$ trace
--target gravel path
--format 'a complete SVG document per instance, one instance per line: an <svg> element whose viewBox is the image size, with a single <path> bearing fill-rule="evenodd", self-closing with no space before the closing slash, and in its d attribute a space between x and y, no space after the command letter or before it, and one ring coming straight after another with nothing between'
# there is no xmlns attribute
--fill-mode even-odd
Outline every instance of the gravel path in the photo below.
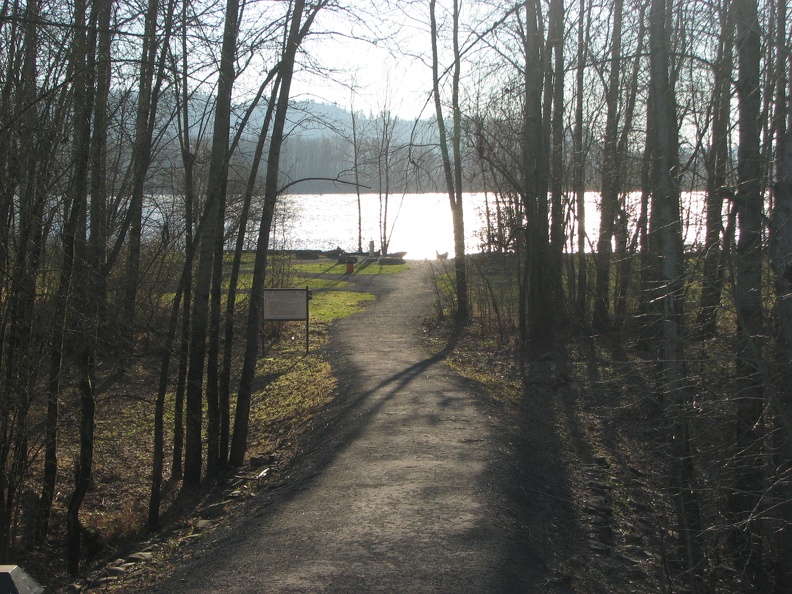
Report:
<svg viewBox="0 0 792 594"><path fill-rule="evenodd" d="M420 323L434 300L424 264L417 262L409 272L395 275L354 275L351 280L379 297L375 305L336 324L327 354L340 379L338 400L317 421L312 444L298 461L298 467L273 502L259 508L239 529L155 591L175 592L562 592L558 584L547 579L541 537L531 533L522 508L529 504L525 490L515 482L518 460L503 417L466 381L446 367L441 355L429 356L419 343Z"/></svg>

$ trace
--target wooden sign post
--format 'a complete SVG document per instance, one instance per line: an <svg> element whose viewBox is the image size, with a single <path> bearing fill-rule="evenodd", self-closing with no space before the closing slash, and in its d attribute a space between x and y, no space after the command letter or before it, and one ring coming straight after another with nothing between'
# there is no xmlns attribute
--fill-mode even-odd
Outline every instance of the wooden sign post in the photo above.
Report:
<svg viewBox="0 0 792 594"><path fill-rule="evenodd" d="M306 354L309 350L309 310L308 303L311 297L309 287L302 289L264 289L263 312L263 319L271 321L300 321L305 320L306 326Z"/></svg>

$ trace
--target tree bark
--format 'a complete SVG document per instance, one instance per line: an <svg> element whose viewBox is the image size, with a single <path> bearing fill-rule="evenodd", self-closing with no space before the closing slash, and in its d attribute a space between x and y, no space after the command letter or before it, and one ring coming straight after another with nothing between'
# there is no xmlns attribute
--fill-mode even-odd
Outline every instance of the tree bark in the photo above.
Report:
<svg viewBox="0 0 792 594"><path fill-rule="evenodd" d="M552 96L553 108L551 125L552 131L550 170L551 214L550 254L549 266L551 279L550 288L555 304L557 322L563 324L566 320L566 301L562 279L563 255L566 239L564 226L565 222L565 207L563 194L564 94L564 66L563 55L564 15L565 11L563 0L553 0L550 5L550 18L548 46L547 53L552 47L553 55Z"/></svg>
<svg viewBox="0 0 792 594"><path fill-rule="evenodd" d="M539 25L541 20L538 2L527 2L525 8L525 31L523 40L525 63L523 78L522 165L522 184L521 193L527 224L525 279L522 299L525 303L527 319L527 335L521 336L522 350L527 350L529 343L540 345L551 342L554 319L551 293L548 289L549 226L547 201L548 155L542 153L542 144L536 141L545 137L542 104L543 75L541 30Z"/></svg>
<svg viewBox="0 0 792 594"><path fill-rule="evenodd" d="M182 299L189 294L192 275L191 272L197 247L195 243L190 243L187 247L183 269L172 303L163 357L161 363L155 407L153 440L152 473L148 514L148 529L155 532L159 528L161 497L161 485L163 477L164 453L164 437L165 405L169 375L170 360L177 331ZM187 308L184 308L184 319L189 320ZM183 326L183 336L186 336L188 328ZM181 412L177 406L176 415L181 416ZM178 463L182 462L179 456Z"/></svg>
<svg viewBox="0 0 792 594"><path fill-rule="evenodd" d="M727 182L727 173L730 160L729 151L729 132L734 33L734 21L731 8L730 0L724 0L720 11L721 29L717 60L714 66L714 83L712 95L712 142L705 163L707 171L706 204L706 235L704 247L704 260L702 274L702 290L697 322L704 336L712 336L716 333L717 315L720 307L723 282L723 262L721 244L721 236L723 232L723 207L724 199L728 193Z"/></svg>
<svg viewBox="0 0 792 594"><path fill-rule="evenodd" d="M151 158L153 127L151 123L155 116L152 101L153 82L157 45L156 28L159 11L159 1L149 0L145 20L139 79L134 143L132 153L132 174L133 178L129 208L125 227L128 228L128 241L127 266L124 284L124 296L122 314L122 327L123 347L128 353L133 349L134 335L135 311L140 268L140 258L144 185ZM127 234L125 228L120 235Z"/></svg>
<svg viewBox="0 0 792 594"><path fill-rule="evenodd" d="M189 368L187 382L185 453L183 488L188 489L200 485L202 468L202 448L203 388L207 335L209 324L209 296L216 250L215 241L220 228L220 216L224 209L222 205L227 167L230 125L232 91L234 82L234 62L237 43L239 0L228 0L226 4L226 15L220 63L218 90L215 111L211 157L207 185L206 219L199 236L200 247L198 267L196 273L191 323Z"/></svg>
<svg viewBox="0 0 792 594"><path fill-rule="evenodd" d="M81 524L79 517L79 512L88 489L92 470L94 440L93 436L95 406L93 381L94 353L96 339L95 290L87 262L86 230L88 182L94 78L87 65L94 60L88 60L90 43L87 39L85 17L86 6L84 0L78 0L75 6L75 31L73 45L74 82L73 99L75 113L73 175L70 185L72 212L69 220L74 221L73 233L73 260L77 309L80 313L75 316L74 322L77 347L78 390L80 399L80 422L79 426L80 444L79 454L74 467L74 489L69 500L67 510L67 568L69 575L75 576L79 573ZM96 36L95 12L87 28Z"/></svg>
<svg viewBox="0 0 792 594"><path fill-rule="evenodd" d="M606 95L607 112L603 153L603 175L602 180L600 230L597 246L596 263L596 291L594 307L594 323L599 329L608 330L611 326L610 312L612 245L618 208L618 201L620 189L618 182L619 159L617 153L620 83L623 0L615 0L613 12L613 24L611 56L609 62L610 72Z"/></svg>
<svg viewBox="0 0 792 594"><path fill-rule="evenodd" d="M438 33L435 10L436 4L435 0L430 0L429 6L430 14L430 28L432 52L432 74L433 94L445 184L451 210L454 235L454 261L456 306L455 317L458 324L468 319L469 311L466 260L464 240L464 217L462 195L461 122L461 114L459 102L459 87L461 64L458 36L460 6L457 0L453 4L453 23L452 28L454 61L452 71L452 114L453 128L451 136L451 150L449 150L448 136L445 124L440 91Z"/></svg>
<svg viewBox="0 0 792 594"><path fill-rule="evenodd" d="M194 237L194 205L196 201L195 184L195 157L190 132L189 88L187 30L187 3L182 3L182 13L181 46L182 50L180 79L181 83L180 94L177 94L177 107L180 111L180 147L184 171L185 231L185 248L195 253ZM181 338L179 348L179 358L174 406L173 445L171 473L171 478L178 480L182 478L183 470L184 435L184 405L189 356L190 314L192 307L192 286L193 280L192 265L184 269L187 275L185 283L182 308ZM178 70L174 64L174 71Z"/></svg>
<svg viewBox="0 0 792 594"><path fill-rule="evenodd" d="M583 142L583 113L585 60L586 52L588 24L590 20L590 13L586 8L586 0L580 0L579 5L577 47L575 123L573 138L574 166L573 186L576 198L577 232L577 261L578 270L576 288L578 317L584 324L588 319L588 307L586 237L585 193L586 189L585 168L585 158Z"/></svg>
<svg viewBox="0 0 792 594"><path fill-rule="evenodd" d="M760 153L760 72L761 50L756 0L734 0L735 21L737 26L738 76L737 82L739 139L738 152L738 185L736 197L739 233L737 244L735 302L737 317L737 342L736 349L739 396L736 400L734 435L735 452L739 459L733 480L733 492L728 502L734 520L733 545L744 567L740 568L744 588L763 588L764 576L761 567L763 547L759 522L755 515L763 487L762 441L763 433L761 420L763 405L763 388L760 374L764 325L761 292L762 270L762 227L763 207Z"/></svg>
<svg viewBox="0 0 792 594"><path fill-rule="evenodd" d="M219 445L221 464L227 464L230 441L230 389L234 334L234 312L243 251L251 204L258 179L258 174L267 136L271 123L281 79L276 78L271 94L266 114L260 130L257 144L254 152L246 189L243 198L243 206L240 218L240 227L238 232L230 275L226 311L226 322L224 336L224 349L223 366L220 376L220 441Z"/></svg>
<svg viewBox="0 0 792 594"><path fill-rule="evenodd" d="M778 399L776 403L776 416L789 418L792 410L792 106L787 102L786 113L789 120L785 126L777 128L782 133L777 140L778 148L776 154L781 156L777 167L777 180L774 187L774 206L771 216L771 230L770 239L771 261L775 277L776 313L780 327L778 343L779 358L782 363L782 374ZM775 539L775 594L792 591L792 486L787 478L792 470L792 436L786 423L779 423L783 428L777 440L779 450L776 457L778 488L776 496L780 508L777 514L780 520ZM780 22L785 22L785 18L780 18ZM782 95L784 101L789 101Z"/></svg>
<svg viewBox="0 0 792 594"><path fill-rule="evenodd" d="M359 116L355 109L353 100L350 105L351 113L353 164L353 169L355 188L357 200L358 234L358 252L363 252L362 225L362 214L360 184L360 141L358 131L358 126Z"/></svg>
<svg viewBox="0 0 792 594"><path fill-rule="evenodd" d="M21 54L21 73L17 72L18 80L6 84L18 88L17 102L24 108L17 114L21 125L14 131L4 129L5 148L14 147L6 173L10 174L8 191L13 195L16 187L17 208L13 215L14 221L2 220L7 227L0 241L8 242L1 247L4 265L9 257L2 297L3 313L0 353L3 399L2 439L0 443L0 500L3 512L0 528L0 561L8 561L13 550L15 523L13 514L28 462L28 413L35 394L41 347L34 333L37 309L37 281L46 239L42 223L44 208L48 198L48 185L53 167L51 163L56 133L36 109L23 109L31 105L36 105L38 72L36 60L40 36L35 25L40 9L39 3L34 1L25 6L24 45ZM39 514L46 510L47 484L43 483ZM44 474L57 472L57 463L55 459L55 470L50 466ZM14 116L6 112L5 116L12 121ZM41 533L37 530L36 539L41 541ZM53 457L44 462L53 463Z"/></svg>
<svg viewBox="0 0 792 594"><path fill-rule="evenodd" d="M281 84L274 118L267 163L267 170L265 182L264 209L259 228L246 333L246 344L235 413L233 433L229 461L232 466L242 466L246 454L251 399L258 355L260 325L263 305L263 293L271 226L278 193L278 177L290 91L296 55L302 41L309 30L318 12L328 3L324 0L316 3L308 14L304 23L300 26L305 7L305 0L295 0L286 42L280 65Z"/></svg>
<svg viewBox="0 0 792 594"><path fill-rule="evenodd" d="M699 588L697 575L703 556L699 538L701 526L694 483L694 470L690 446L687 413L687 395L682 308L683 288L683 268L679 197L678 134L674 88L670 74L671 0L652 0L649 19L650 39L650 91L652 95L655 142L653 172L655 191L652 204L652 220L659 250L659 277L655 292L656 298L662 309L662 347L659 359L662 363L662 392L665 396L672 429L671 442L671 489L676 509L679 539L680 561L688 577L688 584L695 593Z"/></svg>

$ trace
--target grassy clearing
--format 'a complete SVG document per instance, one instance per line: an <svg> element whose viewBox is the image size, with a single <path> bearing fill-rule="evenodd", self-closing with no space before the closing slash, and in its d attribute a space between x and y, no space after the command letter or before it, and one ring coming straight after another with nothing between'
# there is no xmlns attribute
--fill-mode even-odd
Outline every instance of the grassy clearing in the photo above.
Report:
<svg viewBox="0 0 792 594"><path fill-rule="evenodd" d="M259 374L267 380L266 384L252 396L251 425L249 451L251 455L275 456L281 465L286 464L295 455L300 437L308 429L315 414L331 401L336 382L329 365L316 354L305 354L300 343L299 348L280 350L259 361Z"/></svg>
<svg viewBox="0 0 792 594"><path fill-rule="evenodd" d="M310 307L310 351L306 353L305 322L265 323L262 327L262 348L252 397L248 451L251 457L264 455L271 468L267 481L253 480L243 488L255 490L282 479L291 460L304 445L315 415L332 400L336 384L332 368L322 357L322 348L328 339L333 320L349 316L374 300L374 295L357 291L353 281L356 274L391 274L406 270L408 265L357 265L354 274L345 274L347 266L328 261L299 261L293 256L274 255L268 263L266 287L308 287L314 291ZM103 566L122 549L149 536L146 529L153 445L152 430L164 335L180 272L177 265L165 281L148 289L148 315L163 322L155 329L138 336L139 350L122 371L109 356L97 366L97 399L92 484L81 512L81 520L96 549L89 552L85 565L86 572ZM67 504L73 481L67 466L78 456L79 432L75 377L64 376L60 434L63 470L59 475L51 525L51 545L25 554L19 561L35 576L50 576L48 586L63 583L64 553L60 536L65 533ZM208 480L197 497L180 497L180 477L172 476L178 353L171 359L169 388L165 406L165 460L162 507L163 533L174 544L194 532L196 508L228 488ZM255 252L244 253L238 286L231 386L231 413L233 421L238 378L244 347L245 328ZM46 414L46 401L37 399L32 414L43 420ZM29 485L40 484L41 465L30 468ZM33 505L24 500L22 521L33 522ZM224 262L228 272L233 256L227 253ZM222 294L223 313L227 297L226 291ZM202 419L208 424L207 409ZM34 489L26 487L32 498Z"/></svg>
<svg viewBox="0 0 792 594"><path fill-rule="evenodd" d="M324 292L315 293L310 304L310 317L312 323L318 322L329 323L334 320L345 317L357 311L365 304L374 300L374 296L368 293L345 291L328 291Z"/></svg>
<svg viewBox="0 0 792 594"><path fill-rule="evenodd" d="M310 289L329 290L333 289L340 290L348 288L352 286L350 283L339 279L327 278L299 277L300 286L308 286Z"/></svg>
<svg viewBox="0 0 792 594"><path fill-rule="evenodd" d="M331 261L324 262L303 262L295 264L293 268L296 274L324 274L341 275L346 274L346 264L338 264ZM395 274L409 269L410 264L393 264L359 263L354 265L354 272L351 274Z"/></svg>
<svg viewBox="0 0 792 594"><path fill-rule="evenodd" d="M327 262L292 262L290 274L295 286L307 286L315 291L309 306L311 351L306 355L304 348L304 322L275 323L270 329L273 338L265 356L259 361L259 376L264 378L264 384L254 395L251 416L251 454L276 454L281 462L292 457L300 437L309 427L315 413L330 402L336 383L331 367L316 352L327 340L331 323L354 313L376 298L372 294L350 290L351 283L333 276L345 273L346 266ZM371 265L355 269L356 273L383 274L400 272L408 269L407 265Z"/></svg>

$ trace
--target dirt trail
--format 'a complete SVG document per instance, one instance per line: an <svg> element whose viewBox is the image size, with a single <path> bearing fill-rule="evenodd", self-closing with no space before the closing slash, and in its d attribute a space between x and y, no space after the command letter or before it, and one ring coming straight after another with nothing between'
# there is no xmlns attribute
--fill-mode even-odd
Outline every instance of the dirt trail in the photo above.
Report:
<svg viewBox="0 0 792 594"><path fill-rule="evenodd" d="M395 275L355 275L352 279L361 289L378 294L378 303L336 325L327 355L340 377L338 398L326 413L316 419L317 429L292 476L273 499L254 508L245 523L154 591L175 592L564 592L564 584L549 578L541 536L531 532L528 494L515 480L519 464L506 422L468 383L450 370L439 355L429 357L419 342L420 323L434 300L423 263L415 265L409 272Z"/></svg>

